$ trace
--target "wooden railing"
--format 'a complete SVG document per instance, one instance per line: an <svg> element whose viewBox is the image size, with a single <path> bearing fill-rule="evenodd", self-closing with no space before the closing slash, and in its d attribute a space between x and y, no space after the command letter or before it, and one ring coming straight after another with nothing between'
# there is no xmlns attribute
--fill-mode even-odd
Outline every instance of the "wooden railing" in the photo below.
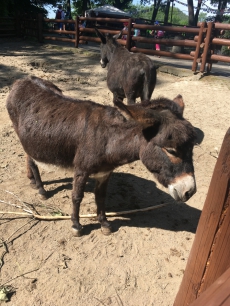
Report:
<svg viewBox="0 0 230 306"><path fill-rule="evenodd" d="M216 54L216 49L220 46L230 46L230 39L220 38L218 33L222 30L230 30L230 24L207 22L198 23L197 27L167 26L159 26L147 24L133 24L133 19L98 18L96 17L76 17L76 20L68 20L46 19L40 14L34 19L22 18L17 21L18 26L17 28L18 34L36 37L41 42L48 40L68 42L73 43L76 48L82 43L87 42L100 43L100 39L96 36L94 27L98 27L101 32L115 34L119 33L123 27L123 23L128 21L128 30L122 33L128 36L126 40L119 40L120 44L125 46L131 52L138 52L150 55L154 55L184 60L191 60L192 64L191 70L195 72L198 71L198 64L200 64L199 71L203 73L205 71L210 72L213 64L217 62L225 62L230 63L230 56ZM163 30L166 34L164 38L156 38L145 35L148 30ZM178 46L186 49L187 53L181 52L174 52L168 48ZM165 49L160 51L154 50L153 47L156 43L160 44ZM56 29L55 26L59 21L65 25L63 30ZM141 36L136 37L132 34L136 28L141 30ZM87 21L87 28L81 27L81 23ZM116 24L121 26L116 28L108 27L112 24ZM72 31L68 28L72 26Z"/></svg>
<svg viewBox="0 0 230 306"><path fill-rule="evenodd" d="M150 55L154 55L192 61L192 71L196 72L198 68L198 64L200 64L200 72L205 72L205 67L207 72L211 72L212 64L218 61L230 63L230 57L215 54L216 45L230 46L230 39L219 38L216 30L230 30L230 24L224 24L209 22L198 23L198 27L166 26L162 26L138 24L134 24L131 17L128 21L128 30L123 32L127 37L126 41L119 39L119 43L125 46L130 52L138 52ZM65 23L75 23L75 31L60 31L64 34L71 35L75 38L68 39L66 38L56 38L49 36L44 36L44 39L49 39L67 41L73 42L76 48L82 42L89 42L100 43L100 39L96 37L94 27L100 24L105 24L100 26L100 32L105 33L117 34L121 31L108 29L108 25L112 23L120 23L121 25L128 20L127 19L123 19L88 17L77 17L75 21L71 20L61 21ZM142 36L134 37L133 32L136 28L141 30L141 32L148 30L163 30L164 32L176 35L180 34L183 39L175 39L167 38L159 39L151 37ZM190 54L178 53L163 50L161 51L153 50L152 46L157 43L166 46L179 46L191 49ZM85 22L95 25L90 27L82 28L80 23ZM44 19L45 23L56 22L56 20ZM193 36L195 39L186 39L186 36ZM59 31L49 30L50 33L61 32ZM138 46L132 47L134 42ZM148 47L139 47L144 44Z"/></svg>
<svg viewBox="0 0 230 306"><path fill-rule="evenodd" d="M0 38L14 36L16 36L16 22L15 18L8 18L1 17L0 20Z"/></svg>

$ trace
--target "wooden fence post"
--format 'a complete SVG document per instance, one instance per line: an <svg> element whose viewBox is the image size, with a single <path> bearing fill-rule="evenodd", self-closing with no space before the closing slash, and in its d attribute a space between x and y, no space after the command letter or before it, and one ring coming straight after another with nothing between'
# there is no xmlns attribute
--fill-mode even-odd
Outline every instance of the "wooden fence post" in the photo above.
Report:
<svg viewBox="0 0 230 306"><path fill-rule="evenodd" d="M21 36L20 35L20 30L21 26L20 21L18 14L16 14L14 22L15 32L17 37Z"/></svg>
<svg viewBox="0 0 230 306"><path fill-rule="evenodd" d="M229 128L223 141L219 156L217 160L202 213L200 218L197 230L191 251L188 260L183 279L174 303L174 306L185 306L189 305L219 277L230 267L230 182L230 128Z"/></svg>
<svg viewBox="0 0 230 306"><path fill-rule="evenodd" d="M132 18L129 18L128 25L128 32L126 42L126 47L129 52L131 48L132 32Z"/></svg>
<svg viewBox="0 0 230 306"><path fill-rule="evenodd" d="M213 22L208 22L208 28L206 34L205 43L203 52L202 56L202 60L200 68L200 72L204 72L205 70L205 66L207 61L208 53L210 48L211 38L213 26Z"/></svg>
<svg viewBox="0 0 230 306"><path fill-rule="evenodd" d="M38 14L38 40L41 44L43 41L43 14Z"/></svg>
<svg viewBox="0 0 230 306"><path fill-rule="evenodd" d="M193 302L188 306L229 306L230 304L230 289L229 291L230 285L230 268L229 268L204 292Z"/></svg>
<svg viewBox="0 0 230 306"><path fill-rule="evenodd" d="M75 25L75 48L78 48L79 42L79 18L80 17L76 16Z"/></svg>
<svg viewBox="0 0 230 306"><path fill-rule="evenodd" d="M200 48L202 41L203 43L203 33L204 29L207 25L206 22L202 22L200 26L198 37L198 39L196 48L194 58L192 67L192 71L196 71L197 69L197 60L200 55L200 50L201 46Z"/></svg>

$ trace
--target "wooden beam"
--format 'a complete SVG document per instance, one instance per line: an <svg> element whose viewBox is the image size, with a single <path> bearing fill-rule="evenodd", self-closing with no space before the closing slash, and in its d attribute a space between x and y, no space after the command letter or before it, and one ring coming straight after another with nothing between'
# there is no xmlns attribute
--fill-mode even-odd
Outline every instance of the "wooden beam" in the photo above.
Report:
<svg viewBox="0 0 230 306"><path fill-rule="evenodd" d="M174 303L174 306L185 306L189 305L219 277L230 267L230 196L230 127L225 136L216 164L202 213L200 219L192 248L188 260L183 279Z"/></svg>
<svg viewBox="0 0 230 306"><path fill-rule="evenodd" d="M229 306L230 304L230 267L203 293L202 293L200 297L191 304L188 306Z"/></svg>

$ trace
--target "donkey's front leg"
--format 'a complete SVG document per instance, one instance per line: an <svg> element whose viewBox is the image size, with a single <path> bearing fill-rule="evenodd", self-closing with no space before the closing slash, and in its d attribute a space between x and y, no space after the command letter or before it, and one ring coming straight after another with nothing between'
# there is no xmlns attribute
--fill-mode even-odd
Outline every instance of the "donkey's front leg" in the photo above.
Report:
<svg viewBox="0 0 230 306"><path fill-rule="evenodd" d="M106 235L110 235L112 231L112 229L111 225L107 220L105 213L105 204L106 194L109 178L111 174L110 171L109 173L102 175L104 176L99 176L99 174L96 178L95 194L95 198L97 207L97 216L98 220L101 224L101 229L103 234Z"/></svg>
<svg viewBox="0 0 230 306"><path fill-rule="evenodd" d="M88 178L88 174L86 173L79 173L75 172L74 176L73 185L72 195L73 211L71 218L71 219L73 223L72 229L73 229L74 236L80 237L82 234L82 230L83 228L79 221L79 216L80 204L83 198L84 194L84 189Z"/></svg>

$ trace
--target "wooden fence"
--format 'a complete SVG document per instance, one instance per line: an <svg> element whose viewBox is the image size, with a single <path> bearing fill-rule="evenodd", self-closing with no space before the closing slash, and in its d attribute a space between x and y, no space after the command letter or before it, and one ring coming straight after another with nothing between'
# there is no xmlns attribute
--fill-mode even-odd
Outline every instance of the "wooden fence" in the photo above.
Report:
<svg viewBox="0 0 230 306"><path fill-rule="evenodd" d="M214 171L197 229L195 237L181 285L173 306L228 306L230 305L230 215L230 127L225 136Z"/></svg>
<svg viewBox="0 0 230 306"><path fill-rule="evenodd" d="M115 34L119 33L123 26L123 22L128 22L128 30L122 33L127 36L127 40L119 40L119 43L123 45L130 51L143 53L149 55L154 55L192 61L191 68L194 72L198 71L198 64L200 64L199 71L203 73L205 71L210 72L213 64L219 61L230 63L230 56L226 56L217 54L217 50L222 46L230 46L230 39L220 38L220 30L230 30L230 24L207 22L198 23L197 27L167 26L159 26L147 24L134 24L132 18L128 19L103 18L91 17L76 17L76 20L68 20L46 19L40 14L35 18L21 18L16 22L17 26L16 29L17 35L23 35L36 37L41 42L48 40L68 42L73 43L74 47L78 47L80 43L89 42L100 43L100 39L96 36L94 28L97 27L103 33L108 33ZM163 30L165 33L165 37L160 39L147 35L148 30ZM64 29L61 31L55 27L58 22L64 23ZM141 33L139 37L133 36L134 29L139 29ZM156 42L162 46L162 51L154 50ZM178 46L180 50L186 49L186 52L179 51L173 52L175 46ZM87 22L87 27L81 27L82 22ZM120 25L120 27L114 28L111 27L112 24Z"/></svg>
<svg viewBox="0 0 230 306"><path fill-rule="evenodd" d="M155 55L174 58L184 60L192 60L192 71L196 72L198 68L198 64L200 64L199 72L211 72L212 64L218 61L230 63L230 57L216 54L216 49L220 46L230 46L230 39L218 38L220 30L230 30L230 24L224 24L209 22L198 23L198 27L166 26L161 26L141 24L134 24L132 18L128 19L128 30L123 32L127 37L126 41L119 39L119 43L125 46L130 52L138 52L150 55ZM65 35L72 35L71 39L44 35L43 39L69 41L74 43L75 47L78 47L81 42L88 42L100 43L100 39L96 37L94 27L97 26L102 33L118 34L121 30L111 30L110 24L116 24L120 23L122 28L123 23L127 21L127 19L123 19L88 17L77 17L75 21L69 20L61 21L65 24L74 24L76 30L72 31L61 31L50 29L45 30L44 32L53 34L62 32ZM174 33L175 38L157 38L142 36L135 37L133 34L134 29L138 29L141 31L141 35L148 30L162 30L167 34L173 35ZM158 51L153 49L156 43L158 43L164 46L178 46L190 49L189 54L177 53L170 51ZM58 22L54 19L45 19L43 20L46 24ZM92 25L91 26L84 28L80 26L84 21ZM134 43L136 46L132 47Z"/></svg>
<svg viewBox="0 0 230 306"><path fill-rule="evenodd" d="M0 20L0 38L7 37L11 37L16 35L16 19L14 18L8 18L1 17Z"/></svg>

